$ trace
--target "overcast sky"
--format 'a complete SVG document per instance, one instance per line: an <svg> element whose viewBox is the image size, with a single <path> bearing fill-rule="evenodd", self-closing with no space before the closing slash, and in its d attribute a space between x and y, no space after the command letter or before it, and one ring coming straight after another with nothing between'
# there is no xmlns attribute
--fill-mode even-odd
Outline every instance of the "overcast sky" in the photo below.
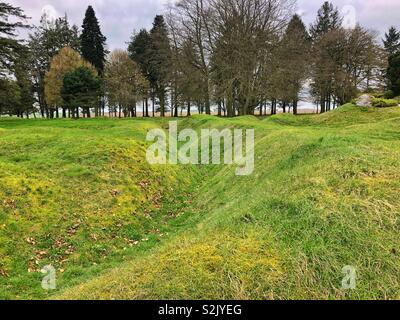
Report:
<svg viewBox="0 0 400 320"><path fill-rule="evenodd" d="M31 19L31 23L38 24L41 15L44 10L54 16L60 16L66 13L72 23L81 26L85 11L88 5L92 5L101 24L102 31L107 38L107 44L110 49L121 48L126 48L126 43L133 30L138 30L144 27L150 28L155 15L162 13L168 0L10 0L6 1L12 4L21 7ZM383 34L392 24L400 28L400 0L334 0L332 1L340 10L344 9L346 12L350 12L346 6L353 6L355 10L357 22L371 29L377 30ZM318 8L322 5L323 0L298 0L297 10L302 16L304 21L308 26L315 19Z"/></svg>

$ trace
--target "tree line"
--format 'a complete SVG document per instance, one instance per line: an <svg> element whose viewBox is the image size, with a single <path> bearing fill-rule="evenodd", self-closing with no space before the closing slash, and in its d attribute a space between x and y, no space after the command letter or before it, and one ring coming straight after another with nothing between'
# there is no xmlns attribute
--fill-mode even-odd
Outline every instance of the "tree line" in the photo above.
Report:
<svg viewBox="0 0 400 320"><path fill-rule="evenodd" d="M313 24L307 28L299 15L294 14L295 0L180 0L168 7L164 15L156 15L151 30L142 29L131 36L127 49L109 52L93 7L88 7L81 28L70 24L67 16L53 19L43 15L39 26L30 27L22 10L0 1L0 114L54 118L103 116L128 117L142 116L191 115L193 110L210 115L214 110L219 116L258 115L274 114L279 111L298 113L298 104L306 95L303 91L308 91L319 112L326 112L352 100L361 92L386 91L385 95L389 97L400 95L400 34L394 26L389 29L382 43L378 40L378 34L360 25L345 28L339 10L331 2L324 2ZM16 31L22 28L30 29L29 41L17 40Z"/></svg>

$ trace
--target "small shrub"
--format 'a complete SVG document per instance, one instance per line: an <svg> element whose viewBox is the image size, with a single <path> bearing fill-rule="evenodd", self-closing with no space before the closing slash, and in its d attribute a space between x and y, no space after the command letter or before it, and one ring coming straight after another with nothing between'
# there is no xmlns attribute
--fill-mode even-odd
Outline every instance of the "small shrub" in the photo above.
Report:
<svg viewBox="0 0 400 320"><path fill-rule="evenodd" d="M394 94L392 90L389 90L384 93L384 98L387 99L392 99L394 98Z"/></svg>
<svg viewBox="0 0 400 320"><path fill-rule="evenodd" d="M392 99L374 98L372 104L375 107L383 108L397 106L399 105L399 102L393 99Z"/></svg>
<svg viewBox="0 0 400 320"><path fill-rule="evenodd" d="M385 97L385 93L381 92L374 92L370 94L375 98L379 99L383 98L387 98Z"/></svg>

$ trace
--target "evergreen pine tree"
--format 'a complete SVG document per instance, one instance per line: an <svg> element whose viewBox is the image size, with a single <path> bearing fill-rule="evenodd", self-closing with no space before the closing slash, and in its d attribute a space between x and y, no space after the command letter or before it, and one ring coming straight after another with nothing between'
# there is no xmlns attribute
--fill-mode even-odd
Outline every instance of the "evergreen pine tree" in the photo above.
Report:
<svg viewBox="0 0 400 320"><path fill-rule="evenodd" d="M332 3L326 1L318 11L317 18L314 24L310 28L310 34L313 41L313 56L320 59L318 63L314 65L313 75L312 90L315 96L317 96L320 103L321 113L330 110L332 95L332 89L333 75L330 70L325 67L329 65L329 58L332 54L332 52L327 52L328 49L321 45L332 32L340 29L343 20L337 8L334 7Z"/></svg>
<svg viewBox="0 0 400 320"><path fill-rule="evenodd" d="M286 31L281 42L280 47L277 51L278 57L279 73L276 78L280 94L280 98L286 103L293 103L293 113L297 115L297 107L299 99L299 94L308 75L310 58L309 56L311 47L310 37L304 24L300 17L296 13L289 23Z"/></svg>
<svg viewBox="0 0 400 320"><path fill-rule="evenodd" d="M394 95L396 96L400 95L400 51L398 51L398 52L390 56L389 61L389 65L387 73L387 75L389 82L389 89L392 90Z"/></svg>
<svg viewBox="0 0 400 320"><path fill-rule="evenodd" d="M15 80L4 77L0 77L0 115L4 114L8 114L10 115L15 114L15 106L18 106L20 99L20 89Z"/></svg>
<svg viewBox="0 0 400 320"><path fill-rule="evenodd" d="M29 119L29 113L33 111L34 97L33 92L33 88L32 79L29 66L30 60L29 52L27 47L24 47L21 51L18 59L15 64L14 73L15 77L19 90L19 100L15 107L15 113L19 116L23 117L24 112L26 115Z"/></svg>
<svg viewBox="0 0 400 320"><path fill-rule="evenodd" d="M90 117L90 108L96 106L100 89L100 81L94 71L84 65L73 70L65 75L60 93L65 106L70 109L73 115L77 115L79 112L78 108L82 107L87 117Z"/></svg>
<svg viewBox="0 0 400 320"><path fill-rule="evenodd" d="M396 53L400 51L400 33L396 28L392 26L389 30L388 33L385 33L385 39L383 40L384 46L389 56L395 55Z"/></svg>
<svg viewBox="0 0 400 320"><path fill-rule="evenodd" d="M332 3L326 1L319 10L318 13L316 22L312 26L311 24L310 33L313 39L315 39L328 32L340 28L343 20L340 15L338 9L334 7Z"/></svg>
<svg viewBox="0 0 400 320"><path fill-rule="evenodd" d="M96 68L100 75L103 75L104 71L106 51L105 47L106 41L106 37L102 34L99 23L96 17L94 9L90 5L86 12L82 27L81 42L81 50L82 56Z"/></svg>
<svg viewBox="0 0 400 320"><path fill-rule="evenodd" d="M57 52L61 49L65 47L70 47L79 52L80 50L80 46L79 31L77 25L70 25L67 15L65 13L65 16L56 20L53 30L56 46Z"/></svg>
<svg viewBox="0 0 400 320"><path fill-rule="evenodd" d="M156 94L160 101L160 108L161 116L165 116L166 92L168 84L171 60L171 52L167 27L163 16L157 15L154 21L152 30L150 32L151 42L149 50L149 75L150 83L154 86Z"/></svg>
<svg viewBox="0 0 400 320"><path fill-rule="evenodd" d="M28 28L28 26L22 21L27 19L22 10L22 9L13 6L3 2L0 2L0 76L7 72L10 72L14 62L16 61L20 52L23 48L20 42L15 38L17 29L22 28Z"/></svg>
<svg viewBox="0 0 400 320"><path fill-rule="evenodd" d="M149 64L149 60L148 55L151 42L151 38L148 32L143 28L140 32L132 36L131 41L128 47L128 51L130 58L139 64L144 75L148 75Z"/></svg>
<svg viewBox="0 0 400 320"><path fill-rule="evenodd" d="M130 42L128 47L128 51L129 57L133 60L140 66L142 73L145 77L151 86L151 91L154 91L154 83L151 83L150 73L149 68L150 68L149 61L149 55L151 43L151 38L149 33L145 29L141 29L139 33L133 35ZM148 92L146 98L145 96L143 115L148 118L149 115ZM154 96L153 99L154 102Z"/></svg>

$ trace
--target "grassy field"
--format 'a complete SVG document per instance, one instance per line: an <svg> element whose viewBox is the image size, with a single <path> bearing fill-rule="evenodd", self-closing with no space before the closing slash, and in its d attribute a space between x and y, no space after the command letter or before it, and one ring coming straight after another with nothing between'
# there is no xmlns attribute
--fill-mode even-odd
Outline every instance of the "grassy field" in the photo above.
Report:
<svg viewBox="0 0 400 320"><path fill-rule="evenodd" d="M231 127L254 128L256 137L255 170L251 176L237 177L233 166L149 166L145 160L147 130L160 126L167 127L167 120L121 120L99 119L73 121L67 120L0 120L0 298L13 299L51 298L56 299L394 299L400 299L400 170L400 108L370 109L347 105L323 115L304 116L279 115L261 120L251 116L232 119L222 119L210 116L197 116L179 120L181 128L222 128ZM57 290L47 292L42 289L40 269L49 263L57 268ZM353 290L341 290L342 268L347 265L355 266L357 273L357 287Z"/></svg>

